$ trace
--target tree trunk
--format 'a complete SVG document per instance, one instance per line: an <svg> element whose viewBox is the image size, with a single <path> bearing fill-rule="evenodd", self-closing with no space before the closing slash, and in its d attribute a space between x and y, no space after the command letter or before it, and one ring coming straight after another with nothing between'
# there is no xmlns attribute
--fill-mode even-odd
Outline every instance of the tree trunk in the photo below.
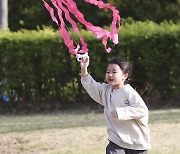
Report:
<svg viewBox="0 0 180 154"><path fill-rule="evenodd" d="M8 0L0 0L0 29L5 30L9 29L8 28Z"/></svg>

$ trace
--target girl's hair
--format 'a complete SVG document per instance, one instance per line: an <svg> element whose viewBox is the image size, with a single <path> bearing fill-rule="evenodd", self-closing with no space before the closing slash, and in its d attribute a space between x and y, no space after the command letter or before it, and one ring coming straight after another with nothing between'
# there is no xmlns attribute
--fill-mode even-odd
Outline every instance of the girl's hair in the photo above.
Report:
<svg viewBox="0 0 180 154"><path fill-rule="evenodd" d="M109 64L115 64L119 65L119 66L123 73L127 73L128 75L128 77L125 82L127 85L127 83L131 85L140 95L141 97L145 98L145 94L146 94L148 88L148 84L145 82L135 81L131 79L130 79L132 71L132 65L128 60L123 58L114 57L110 60Z"/></svg>

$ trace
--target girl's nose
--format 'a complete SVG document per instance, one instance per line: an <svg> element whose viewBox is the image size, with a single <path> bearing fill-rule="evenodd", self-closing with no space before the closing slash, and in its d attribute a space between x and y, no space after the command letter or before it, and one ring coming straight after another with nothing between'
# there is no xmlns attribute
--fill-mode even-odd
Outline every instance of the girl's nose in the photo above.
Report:
<svg viewBox="0 0 180 154"><path fill-rule="evenodd" d="M112 73L109 73L109 77L112 77Z"/></svg>

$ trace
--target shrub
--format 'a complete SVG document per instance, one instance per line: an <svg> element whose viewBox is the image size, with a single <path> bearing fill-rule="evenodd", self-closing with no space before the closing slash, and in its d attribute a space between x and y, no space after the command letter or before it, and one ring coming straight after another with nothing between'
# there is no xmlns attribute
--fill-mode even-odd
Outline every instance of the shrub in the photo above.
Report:
<svg viewBox="0 0 180 154"><path fill-rule="evenodd" d="M16 32L12 32L8 31L4 32L0 32L0 84L0 93L7 94L13 99L19 102L40 101L58 101L62 104L71 101L83 101L86 95L80 83L79 69L79 65L74 56L69 54L68 50L59 36L59 32L49 28L45 28L44 30L31 31L23 30ZM91 63L88 69L97 81L104 81L104 76L107 64L109 59L114 56L122 56L127 58L133 62L134 67L133 78L136 80L141 80L146 81L150 84L149 92L149 96L153 98L158 98L158 101L179 97L180 88L180 79L179 81L180 72L178 67L180 63L179 59L180 57L180 25L171 23L164 22L159 25L150 21L146 22L133 22L130 24L124 23L119 33L119 44L115 46L110 54L106 53L101 43L101 40L96 39L89 31L82 30L81 33L85 39L88 45ZM77 44L79 41L78 36L72 33L72 37ZM164 106L168 103L162 101ZM7 84L2 84L4 80Z"/></svg>

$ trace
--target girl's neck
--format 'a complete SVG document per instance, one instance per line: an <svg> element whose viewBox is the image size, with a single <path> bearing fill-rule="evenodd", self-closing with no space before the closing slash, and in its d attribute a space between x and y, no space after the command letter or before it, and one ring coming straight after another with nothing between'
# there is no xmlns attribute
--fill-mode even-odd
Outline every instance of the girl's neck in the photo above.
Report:
<svg viewBox="0 0 180 154"><path fill-rule="evenodd" d="M113 86L112 85L113 89L119 89L125 86L123 85L125 84L122 84Z"/></svg>

